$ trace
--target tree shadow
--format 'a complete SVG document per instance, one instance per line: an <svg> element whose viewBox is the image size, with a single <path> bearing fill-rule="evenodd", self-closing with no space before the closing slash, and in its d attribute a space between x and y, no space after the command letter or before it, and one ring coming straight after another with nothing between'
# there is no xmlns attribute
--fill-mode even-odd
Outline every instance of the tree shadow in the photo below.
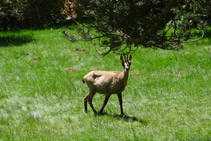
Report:
<svg viewBox="0 0 211 141"><path fill-rule="evenodd" d="M15 46L20 46L24 44L28 43L34 40L31 35L5 35L7 36L3 35L0 35L0 47L4 47Z"/></svg>
<svg viewBox="0 0 211 141"><path fill-rule="evenodd" d="M147 121L140 118L138 118L134 116L126 115L121 115L115 114L111 115L113 114L109 114L105 112L103 114L97 115L100 116L104 116L104 115L112 117L119 120L124 120L126 122L132 121L133 122L139 122L143 124L147 124Z"/></svg>

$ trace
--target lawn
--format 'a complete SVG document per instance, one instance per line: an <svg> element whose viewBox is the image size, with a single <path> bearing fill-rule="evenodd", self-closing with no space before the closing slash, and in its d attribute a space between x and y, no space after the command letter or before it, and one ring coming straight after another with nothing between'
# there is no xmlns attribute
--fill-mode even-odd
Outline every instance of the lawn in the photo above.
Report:
<svg viewBox="0 0 211 141"><path fill-rule="evenodd" d="M175 51L140 48L133 56L130 74L127 87L123 94L123 106L126 116L120 116L120 112L118 99L116 95L112 95L105 109L106 114L99 116L95 116L89 106L87 115L83 110L83 99L88 92L88 87L82 83L83 76L92 70L122 70L119 56L111 54L104 57L101 57L90 42L71 42L61 33L62 27L60 28L50 28L39 30L25 30L0 32L0 140L211 140L211 37L207 36L202 40L196 42L184 44L184 49ZM95 107L98 111L103 104L104 96L96 94L93 101ZM72 24L70 34L77 34L73 29L77 27Z"/></svg>

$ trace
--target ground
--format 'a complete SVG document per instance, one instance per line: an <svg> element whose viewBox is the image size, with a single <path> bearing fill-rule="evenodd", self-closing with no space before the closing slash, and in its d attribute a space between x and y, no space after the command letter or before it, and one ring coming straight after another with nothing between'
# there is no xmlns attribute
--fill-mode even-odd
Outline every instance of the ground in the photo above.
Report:
<svg viewBox="0 0 211 141"><path fill-rule="evenodd" d="M62 35L63 26L59 28L50 28L39 30L25 30L0 32L0 140L29 140L33 139L52 140L157 140L211 140L211 39L209 35L202 40L194 43L184 44L184 49L175 51L157 50L141 48L134 54L127 88L123 93L123 106L126 116L120 116L120 110L117 96L112 95L105 109L105 114L100 116L94 115L90 107L88 107L88 114L83 113L83 99L88 92L88 87L82 83L83 76L92 70L122 70L119 56L111 54L104 57L101 57L90 42L71 42ZM95 95L93 102L98 111L102 105L104 98L100 95ZM75 25L71 25L72 30L68 31L72 34L78 34L74 31Z"/></svg>

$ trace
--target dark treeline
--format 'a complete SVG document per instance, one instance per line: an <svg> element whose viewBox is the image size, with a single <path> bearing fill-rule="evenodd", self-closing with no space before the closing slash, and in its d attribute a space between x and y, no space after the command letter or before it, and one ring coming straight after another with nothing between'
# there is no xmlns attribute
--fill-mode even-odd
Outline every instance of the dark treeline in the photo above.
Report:
<svg viewBox="0 0 211 141"><path fill-rule="evenodd" d="M29 28L46 27L46 25L58 23L64 21L69 18L74 20L79 23L83 23L85 18L89 22L89 26L81 26L82 28L77 29L83 38L92 42L96 45L96 42L102 48L100 49L95 45L97 51L104 55L113 52L117 54L127 54L135 51L140 46L167 49L179 49L183 46L180 44L190 40L195 36L193 28L201 30L201 37L203 37L205 28L211 24L211 0L161 0L103 0L45 0L0 0L0 30L14 29L19 28Z"/></svg>

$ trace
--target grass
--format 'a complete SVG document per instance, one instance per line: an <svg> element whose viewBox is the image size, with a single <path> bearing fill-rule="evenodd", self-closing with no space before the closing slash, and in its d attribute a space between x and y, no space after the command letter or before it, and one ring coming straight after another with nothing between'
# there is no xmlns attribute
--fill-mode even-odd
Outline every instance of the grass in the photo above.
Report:
<svg viewBox="0 0 211 141"><path fill-rule="evenodd" d="M88 42L70 42L61 34L61 27L57 29L33 30L27 30L0 32L0 140L211 140L211 40L209 36L198 42L186 44L183 50L174 51L156 50L141 48L133 55L132 63L128 85L126 89L123 93L123 106L126 116L119 116L120 112L117 96L112 96L105 109L106 114L101 116L95 116L89 107L87 115L83 111L83 99L88 92L87 86L82 84L82 79L85 74L92 70L122 70L119 57L111 54L103 58L99 56L92 44ZM102 105L104 98L100 95L96 95L93 102L98 111ZM74 30L70 30L71 34L76 34Z"/></svg>

